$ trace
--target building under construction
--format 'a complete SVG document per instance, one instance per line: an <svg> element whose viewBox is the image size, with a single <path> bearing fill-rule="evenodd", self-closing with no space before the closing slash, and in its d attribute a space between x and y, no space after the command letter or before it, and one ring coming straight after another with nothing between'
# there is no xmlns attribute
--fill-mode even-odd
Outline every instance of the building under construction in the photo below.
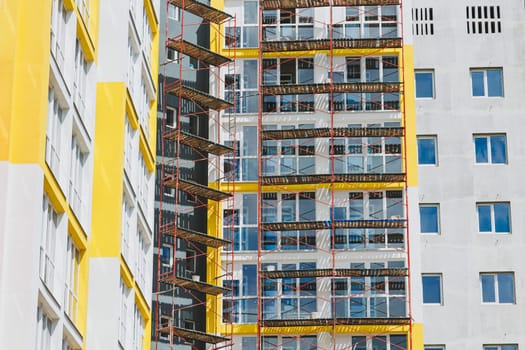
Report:
<svg viewBox="0 0 525 350"><path fill-rule="evenodd" d="M165 339L170 347L248 349L422 349L423 341L414 288L409 233L417 222L417 193L417 171L415 157L415 119L411 31L403 25L411 7L399 0L308 0L214 1L209 6L194 0L169 1L182 10L177 14L180 27L175 31L166 23L166 51L178 52L165 67L178 66L177 79L165 79L161 157L159 161L161 189L158 247L163 253L158 262L156 337ZM209 30L209 47L187 39L195 30L194 17ZM197 88L183 76L207 73L209 86ZM174 293L190 293L189 303L183 303ZM172 293L171 305L159 303L163 295ZM174 248L162 250L168 240ZM169 110L170 98L178 109ZM167 214L163 208L170 207L175 214Z"/></svg>

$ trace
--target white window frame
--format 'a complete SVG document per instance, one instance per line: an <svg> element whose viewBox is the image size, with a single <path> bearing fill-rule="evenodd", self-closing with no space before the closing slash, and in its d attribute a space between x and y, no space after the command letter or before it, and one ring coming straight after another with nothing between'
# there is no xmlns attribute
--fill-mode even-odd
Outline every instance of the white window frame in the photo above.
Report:
<svg viewBox="0 0 525 350"><path fill-rule="evenodd" d="M66 313L74 324L77 322L78 312L78 284L80 264L80 251L76 246L71 236L68 233L67 240L66 271L65 284L65 293L64 295L65 299L64 306Z"/></svg>
<svg viewBox="0 0 525 350"><path fill-rule="evenodd" d="M123 348L126 348L128 340L127 337L128 330L127 329L129 320L128 305L128 298L130 293L130 289L126 286L122 279L120 279L120 303L119 324L118 341Z"/></svg>
<svg viewBox="0 0 525 350"><path fill-rule="evenodd" d="M471 97L475 99L480 98L503 98L505 95L503 68L501 67L492 67L490 68L470 68L469 72L471 85ZM501 71L501 84L502 82L501 91L501 95L491 96L488 95L489 86L487 72L490 71ZM479 73L483 73L483 86L484 92L483 96L474 96L474 93L472 83L472 73Z"/></svg>
<svg viewBox="0 0 525 350"><path fill-rule="evenodd" d="M180 19L181 13L181 9L173 4L169 3L168 6L168 19L176 21L179 21Z"/></svg>
<svg viewBox="0 0 525 350"><path fill-rule="evenodd" d="M512 223L511 206L511 202L500 201L502 202L476 202L476 209L478 221L478 232L482 234L512 234ZM496 204L508 204L509 227L509 232L496 232L496 220L494 206ZM490 206L491 231L479 231L479 206Z"/></svg>
<svg viewBox="0 0 525 350"><path fill-rule="evenodd" d="M43 309L40 304L37 310L37 327L36 334L37 332L36 341L36 350L52 350L52 346L54 343L53 339L55 330L56 323Z"/></svg>
<svg viewBox="0 0 525 350"><path fill-rule="evenodd" d="M60 178L61 149L62 135L62 129L67 112L67 110L62 107L57 94L55 86L50 86L48 94L48 114L46 132L46 162L56 178Z"/></svg>
<svg viewBox="0 0 525 350"><path fill-rule="evenodd" d="M86 59L82 46L78 38L76 41L75 53L74 70L73 99L75 106L81 117L81 119L85 120L86 106L87 102L87 83L89 71L89 64Z"/></svg>
<svg viewBox="0 0 525 350"><path fill-rule="evenodd" d="M67 11L64 6L63 0L53 0L52 3L51 30L51 52L57 64L57 66L60 70L63 69L64 61L64 56L66 35L67 15L68 17Z"/></svg>
<svg viewBox="0 0 525 350"><path fill-rule="evenodd" d="M516 282L515 273L511 271L500 271L496 272L480 272L479 277L480 288L481 296L481 303L484 305L512 305L516 304ZM507 302L500 302L499 289L499 280L497 276L501 274L511 274L513 283L513 302L509 303ZM483 289L482 276L494 276L494 297L495 301L493 302L487 301L483 301Z"/></svg>
<svg viewBox="0 0 525 350"><path fill-rule="evenodd" d="M56 261L56 249L57 233L60 220L59 215L46 195L44 196L43 203L43 208L42 231L40 247L40 278L49 289L53 291L54 284Z"/></svg>
<svg viewBox="0 0 525 350"><path fill-rule="evenodd" d="M83 198L86 176L86 167L88 155L81 142L81 138L77 135L73 133L71 140L71 154L70 163L69 186L68 199L71 207L79 219L83 217Z"/></svg>

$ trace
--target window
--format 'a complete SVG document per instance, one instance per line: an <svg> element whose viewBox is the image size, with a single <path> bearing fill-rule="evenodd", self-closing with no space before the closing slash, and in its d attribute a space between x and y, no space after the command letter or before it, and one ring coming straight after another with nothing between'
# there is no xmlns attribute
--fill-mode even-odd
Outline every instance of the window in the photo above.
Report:
<svg viewBox="0 0 525 350"><path fill-rule="evenodd" d="M244 264L241 269L242 273L240 279L223 281L224 286L231 290L223 295L223 320L235 323L257 323L257 277L257 265L253 264Z"/></svg>
<svg viewBox="0 0 525 350"><path fill-rule="evenodd" d="M228 111L232 113L256 113L258 110L258 93L257 89L258 87L257 60L242 60L239 65L236 65L235 72L231 71L230 74L225 74L225 99L233 104L233 107Z"/></svg>
<svg viewBox="0 0 525 350"><path fill-rule="evenodd" d="M350 83L375 83L382 82L395 83L399 82L399 65L397 56L389 56L367 57L358 56L356 57L343 57L335 59L334 65L342 68L343 70L334 73L331 77L335 83L345 82ZM364 111L399 110L399 92L383 93L363 93L355 92L353 93L335 93L333 99L333 107L335 111ZM346 75L344 70L346 67Z"/></svg>
<svg viewBox="0 0 525 350"><path fill-rule="evenodd" d="M46 162L54 174L56 178L60 178L60 157L62 137L62 127L67 112L60 104L59 99L54 87L50 86L49 88L48 101L48 113L46 133Z"/></svg>
<svg viewBox="0 0 525 350"><path fill-rule="evenodd" d="M264 320L287 319L305 319L312 318L312 314L317 312L317 303L316 299L317 291L317 282L315 277L309 277L305 278L284 278L279 281L278 279L264 279L262 282L262 311ZM300 262L302 263L282 264L279 268L278 264L272 263L266 263L262 265L262 270L271 270L271 268L281 270L310 270L316 268L316 262Z"/></svg>
<svg viewBox="0 0 525 350"><path fill-rule="evenodd" d="M262 205L262 219L263 223L280 222L315 221L316 215L315 192L302 192L300 193L264 193ZM289 231L270 232L268 231L263 232L262 245L262 249L267 250L308 250L315 249L316 245L316 235L314 230L293 230Z"/></svg>
<svg viewBox="0 0 525 350"><path fill-rule="evenodd" d="M417 136L418 156L418 165L437 165L437 136Z"/></svg>
<svg viewBox="0 0 525 350"><path fill-rule="evenodd" d="M477 205L479 232L506 233L511 233L510 214L510 203L500 202L494 203L478 203Z"/></svg>
<svg viewBox="0 0 525 350"><path fill-rule="evenodd" d="M235 47L238 48L254 48L258 46L258 3L257 1L249 1L244 1L242 10L243 14L237 17L241 23L237 22L237 27L226 27L225 32L225 46L231 48Z"/></svg>
<svg viewBox="0 0 525 350"><path fill-rule="evenodd" d="M197 272L196 263L197 265L197 255L196 251L191 249L187 249L186 252L185 264L186 274L191 277L193 275Z"/></svg>
<svg viewBox="0 0 525 350"><path fill-rule="evenodd" d="M492 68L490 69L471 69L470 71L472 86L472 95L475 97L503 97L503 74L501 68Z"/></svg>
<svg viewBox="0 0 525 350"><path fill-rule="evenodd" d="M356 174L369 173L402 173L401 148L401 137L357 137L355 138L335 138L333 147L329 151L333 154L334 168L335 173L352 173ZM399 123L387 123L383 123L385 127L400 127ZM381 124L369 124L365 127L379 127L384 126ZM363 127L359 124L355 125L349 125L349 127Z"/></svg>
<svg viewBox="0 0 525 350"><path fill-rule="evenodd" d="M420 204L419 208L420 216L420 233L427 233L438 234L440 233L439 216L439 204Z"/></svg>
<svg viewBox="0 0 525 350"><path fill-rule="evenodd" d="M255 337L243 337L242 340L242 350L252 350L257 348L257 338ZM505 350L507 350L506 348Z"/></svg>
<svg viewBox="0 0 525 350"><path fill-rule="evenodd" d="M144 337L144 327L145 323L144 319L137 306L135 304L134 309L134 321L133 323L134 327L133 332L134 336L133 341L133 345L132 349L135 350L141 350L143 349Z"/></svg>
<svg viewBox="0 0 525 350"><path fill-rule="evenodd" d="M223 210L223 232L225 239L233 241L233 249L236 251L254 251L258 249L257 215L257 194L242 194L242 202L238 205L242 206L242 209L231 208ZM231 246L227 246L226 249L231 249Z"/></svg>
<svg viewBox="0 0 525 350"><path fill-rule="evenodd" d="M407 312L406 301L406 278L397 276L395 277L377 277L362 277L336 278L332 286L332 297L335 302L335 318L375 318L398 317L406 317ZM367 268L374 269L395 268L404 268L404 262L400 261L392 261L390 262L354 263L349 264L351 269L360 269Z"/></svg>
<svg viewBox="0 0 525 350"><path fill-rule="evenodd" d="M263 40L267 41L284 40L310 40L314 38L313 19L314 12L312 8L300 8L302 9L271 10L263 10L263 22L265 25L263 29Z"/></svg>
<svg viewBox="0 0 525 350"><path fill-rule="evenodd" d="M474 140L476 163L505 164L507 163L507 158L506 135L502 134L503 135L474 135Z"/></svg>
<svg viewBox="0 0 525 350"><path fill-rule="evenodd" d="M311 139L289 139L285 140L263 140L262 153L263 157L262 164L262 172L263 176L281 175L307 175L315 173L315 140ZM300 124L298 125L280 125L280 130L295 129L304 129L313 128L315 124ZM277 130L277 125L266 125L262 128L266 130Z"/></svg>
<svg viewBox="0 0 525 350"><path fill-rule="evenodd" d="M125 136L124 157L125 155L124 164L124 168L126 175L130 181L132 186L136 184L137 166L138 140L138 135L137 130L132 127L127 115L126 113L125 122Z"/></svg>
<svg viewBox="0 0 525 350"><path fill-rule="evenodd" d="M234 160L232 152L224 157L224 172L226 177L230 177L234 176L235 180L246 181L257 181L258 174L257 143L252 141L257 139L257 126L243 126L241 137L236 141L225 141L225 145L234 148L236 153ZM239 139L242 139L242 146L240 143Z"/></svg>
<svg viewBox="0 0 525 350"><path fill-rule="evenodd" d="M422 277L423 304L443 304L442 295L442 274L424 274Z"/></svg>
<svg viewBox="0 0 525 350"><path fill-rule="evenodd" d="M181 9L173 4L169 3L168 6L168 18L172 20L179 21Z"/></svg>
<svg viewBox="0 0 525 350"><path fill-rule="evenodd" d="M485 303L508 304L515 304L514 272L502 272L500 273L480 273L480 277L482 294L482 302Z"/></svg>
<svg viewBox="0 0 525 350"><path fill-rule="evenodd" d="M173 263L173 246L170 244L163 243L165 244L162 244L161 253L161 260L162 266L168 267L168 268L172 267Z"/></svg>
<svg viewBox="0 0 525 350"><path fill-rule="evenodd" d="M76 135L73 135L71 142L71 154L69 186L69 195L68 200L77 217L82 218L83 183L86 177L84 172L87 155L82 148Z"/></svg>
<svg viewBox="0 0 525 350"><path fill-rule="evenodd" d="M333 210L334 221L382 220L388 220L404 222L404 196L403 191L395 190L391 191L351 192L336 194L336 200ZM360 249L401 248L404 246L404 230L401 228L354 228L346 229L336 228L334 241L335 249L349 249L356 250Z"/></svg>
<svg viewBox="0 0 525 350"><path fill-rule="evenodd" d="M90 0L81 0L79 5L80 13L82 17L84 23L87 29L89 29L90 15Z"/></svg>
<svg viewBox="0 0 525 350"><path fill-rule="evenodd" d="M135 247L136 251L135 264L136 264L134 274L136 276L136 280L140 288L144 291L146 288L146 281L148 280L146 276L148 276L150 267L148 263L149 259L147 258L150 246L151 245L148 240L148 237L141 223L139 223L136 232Z"/></svg>
<svg viewBox="0 0 525 350"><path fill-rule="evenodd" d="M445 346L443 345L424 345L424 350L445 350Z"/></svg>
<svg viewBox="0 0 525 350"><path fill-rule="evenodd" d="M379 6L358 6L346 7L345 14L342 24L333 25L333 38L358 38L365 39L388 38L395 38L399 37L398 30L399 19L398 12L399 5L391 5ZM334 17L340 17L339 8L334 8Z"/></svg>
<svg viewBox="0 0 525 350"><path fill-rule="evenodd" d="M314 63L313 58L304 57L299 59L263 59L263 85L279 85L308 84L314 82ZM272 95L263 95L263 112L312 112L314 109L314 96L310 94L303 94L301 95L282 95L278 96Z"/></svg>
<svg viewBox="0 0 525 350"><path fill-rule="evenodd" d="M43 310L39 305L37 312L37 327L36 350L52 350L52 339L55 328L55 323Z"/></svg>
<svg viewBox="0 0 525 350"><path fill-rule="evenodd" d="M132 228L136 217L134 210L133 204L131 200L125 192L123 195L122 202L121 241L121 253L122 255L129 265L131 265L131 239L133 236Z"/></svg>
<svg viewBox="0 0 525 350"><path fill-rule="evenodd" d="M57 231L59 223L59 217L53 206L45 195L43 202L43 213L42 230L40 248L40 278L51 290L53 287L55 264L55 255Z"/></svg>
<svg viewBox="0 0 525 350"><path fill-rule="evenodd" d="M434 70L416 70L415 73L416 98L434 98Z"/></svg>
<svg viewBox="0 0 525 350"><path fill-rule="evenodd" d="M308 336L305 335L301 336L263 336L261 339L261 350L275 350L279 349L286 350L314 350L318 349L316 336ZM257 349L254 343L254 347L249 349ZM244 350L249 348L243 348Z"/></svg>
<svg viewBox="0 0 525 350"><path fill-rule="evenodd" d="M85 56L80 41L77 39L76 43L75 60L74 84L73 88L74 100L75 105L81 117L84 117L85 112L86 108L87 95L87 80L89 68L88 62L86 61Z"/></svg>
<svg viewBox="0 0 525 350"><path fill-rule="evenodd" d="M128 316L129 318L128 311L128 298L130 291L125 284L121 278L120 283L120 306L119 325L119 329L118 338L119 342L123 348L127 348Z"/></svg>
<svg viewBox="0 0 525 350"><path fill-rule="evenodd" d="M501 33L501 17L500 6L466 6L467 32L469 34L486 34Z"/></svg>
<svg viewBox="0 0 525 350"><path fill-rule="evenodd" d="M78 295L78 282L80 263L80 253L71 236L68 234L67 241L66 270L66 276L65 280L66 284L65 305L66 313L74 323L77 321Z"/></svg>
<svg viewBox="0 0 525 350"><path fill-rule="evenodd" d="M65 8L62 0L53 0L52 3L51 30L51 51L59 69L63 69L64 61L64 49L65 45L66 33L67 12Z"/></svg>
<svg viewBox="0 0 525 350"><path fill-rule="evenodd" d="M349 341L345 339L343 344L338 343L336 348L346 348L354 350L364 350L368 349L381 350L403 350L408 349L407 339L407 335L385 335L363 336L351 336L351 340Z"/></svg>
<svg viewBox="0 0 525 350"><path fill-rule="evenodd" d="M412 8L412 34L417 36L434 35L434 15L433 8Z"/></svg>
<svg viewBox="0 0 525 350"><path fill-rule="evenodd" d="M483 346L483 350L518 350L518 345L516 344L499 344L497 345L485 345Z"/></svg>

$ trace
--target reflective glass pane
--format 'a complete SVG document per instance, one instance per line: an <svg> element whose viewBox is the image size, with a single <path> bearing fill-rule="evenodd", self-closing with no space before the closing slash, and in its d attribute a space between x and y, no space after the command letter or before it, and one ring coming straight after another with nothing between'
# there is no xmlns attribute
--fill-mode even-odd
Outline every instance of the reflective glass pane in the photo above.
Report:
<svg viewBox="0 0 525 350"><path fill-rule="evenodd" d="M495 135L497 136L492 136L490 137L491 149L491 157L492 163L494 163L503 164L507 162L506 149L506 137L502 135Z"/></svg>
<svg viewBox="0 0 525 350"><path fill-rule="evenodd" d="M498 287L499 303L514 303L514 275L511 273L500 273L496 276L498 276Z"/></svg>
<svg viewBox="0 0 525 350"><path fill-rule="evenodd" d="M475 137L474 139L475 149L476 159L476 163L488 163L488 141L487 137L482 136L484 137Z"/></svg>
<svg viewBox="0 0 525 350"><path fill-rule="evenodd" d="M495 276L493 275L487 274L483 274L481 275L482 297L482 301L490 303L490 302L494 302L496 301L495 292Z"/></svg>

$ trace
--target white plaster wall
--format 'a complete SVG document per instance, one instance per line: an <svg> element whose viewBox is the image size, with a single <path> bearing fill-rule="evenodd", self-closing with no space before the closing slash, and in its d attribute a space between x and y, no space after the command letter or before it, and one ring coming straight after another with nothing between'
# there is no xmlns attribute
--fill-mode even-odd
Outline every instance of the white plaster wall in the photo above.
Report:
<svg viewBox="0 0 525 350"><path fill-rule="evenodd" d="M113 258L91 258L89 268L88 314L87 327L86 348L92 350L98 350L119 349L118 340L119 329L120 303L121 298L120 287L120 263L118 257ZM132 336L134 332L130 331L127 336Z"/></svg>
<svg viewBox="0 0 525 350"><path fill-rule="evenodd" d="M441 236L420 235L421 255L421 273L443 273L443 306L423 305L426 344L445 344L448 350L465 349L480 350L483 344L515 343L525 347L525 297L523 293L525 268L521 249L525 246L524 228L525 192L522 177L525 172L525 144L522 139L525 111L524 89L525 71L523 65L525 54L525 10L523 1L438 1L421 0L413 2L415 7L434 7L434 36L414 37L416 69L435 69L435 100L417 100L417 132L421 135L437 135L439 166L419 166L420 191L419 202L424 203L440 203ZM515 275L516 305L482 305L479 272L513 271ZM476 201L511 201L512 235L478 234ZM472 137L473 133L507 133L508 165L476 165ZM470 67L503 67L504 98L473 98L471 94ZM468 34L466 30L465 8L466 6L499 5L501 9L502 34Z"/></svg>
<svg viewBox="0 0 525 350"><path fill-rule="evenodd" d="M97 81L102 82L127 82L127 73L128 65L130 60L128 52L128 34L130 18L129 13L130 2L126 0L113 0L109 1L101 1L99 14L100 13L98 57Z"/></svg>
<svg viewBox="0 0 525 350"><path fill-rule="evenodd" d="M39 275L39 252L42 210L42 201L43 175L41 169L36 165L15 165L0 161L0 349L35 349L36 327L36 315L38 295Z"/></svg>

